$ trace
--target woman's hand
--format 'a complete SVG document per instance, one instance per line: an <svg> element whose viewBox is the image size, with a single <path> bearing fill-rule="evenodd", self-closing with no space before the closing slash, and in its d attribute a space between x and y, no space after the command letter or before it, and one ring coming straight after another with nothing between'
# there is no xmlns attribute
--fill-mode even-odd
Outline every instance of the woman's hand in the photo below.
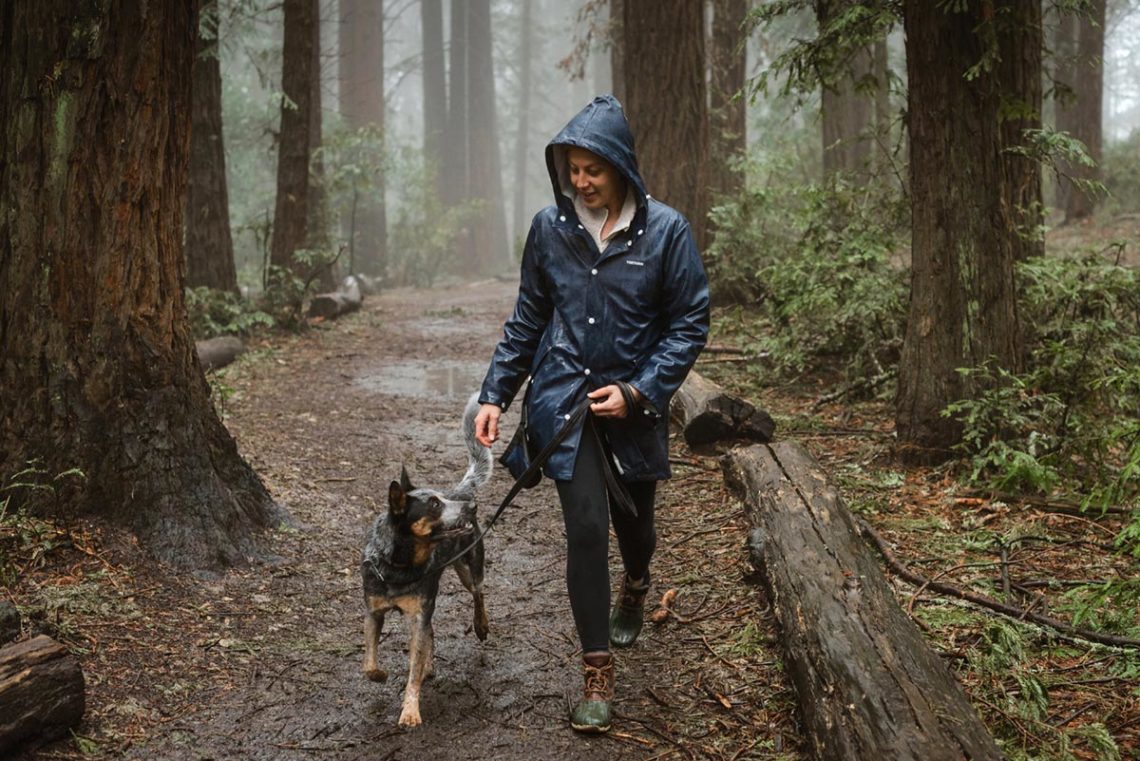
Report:
<svg viewBox="0 0 1140 761"><path fill-rule="evenodd" d="M625 418L630 412L618 385L608 385L587 394L589 398L594 401L590 408L594 415L605 418ZM637 389L630 386L634 399L640 401L641 395Z"/></svg>
<svg viewBox="0 0 1140 761"><path fill-rule="evenodd" d="M491 448L493 442L498 439L499 427L499 420L503 410L496 404L483 403L474 421L475 439L485 447Z"/></svg>

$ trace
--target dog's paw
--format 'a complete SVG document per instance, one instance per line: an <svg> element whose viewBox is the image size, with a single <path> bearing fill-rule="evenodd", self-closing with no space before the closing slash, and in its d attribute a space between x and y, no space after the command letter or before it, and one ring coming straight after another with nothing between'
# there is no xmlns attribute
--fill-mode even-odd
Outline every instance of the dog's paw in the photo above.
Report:
<svg viewBox="0 0 1140 761"><path fill-rule="evenodd" d="M419 726L423 723L419 712L418 707L405 707L402 712L398 722L400 727L409 728Z"/></svg>
<svg viewBox="0 0 1140 761"><path fill-rule="evenodd" d="M384 670L380 668L373 668L371 669L367 669L363 672L368 680L375 682L382 682L386 681L388 677L388 673Z"/></svg>
<svg viewBox="0 0 1140 761"><path fill-rule="evenodd" d="M474 619L474 630L477 637L480 641L485 641L489 633L489 622L485 610L480 610L476 615Z"/></svg>

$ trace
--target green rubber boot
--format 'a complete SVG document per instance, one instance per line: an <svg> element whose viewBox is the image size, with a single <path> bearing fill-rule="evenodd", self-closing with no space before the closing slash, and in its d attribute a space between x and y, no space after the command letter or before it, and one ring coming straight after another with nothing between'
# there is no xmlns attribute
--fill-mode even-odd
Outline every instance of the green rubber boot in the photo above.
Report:
<svg viewBox="0 0 1140 761"><path fill-rule="evenodd" d="M610 642L614 647L625 648L634 644L642 628L644 615L644 603L651 582L647 572L643 579L636 583L624 574L618 602L611 615L610 624Z"/></svg>
<svg viewBox="0 0 1140 761"><path fill-rule="evenodd" d="M584 698L575 706L570 718L571 727L578 732L589 733L603 733L609 731L611 724L611 704L614 693L614 665L612 655L607 653L592 653L582 656L585 674Z"/></svg>

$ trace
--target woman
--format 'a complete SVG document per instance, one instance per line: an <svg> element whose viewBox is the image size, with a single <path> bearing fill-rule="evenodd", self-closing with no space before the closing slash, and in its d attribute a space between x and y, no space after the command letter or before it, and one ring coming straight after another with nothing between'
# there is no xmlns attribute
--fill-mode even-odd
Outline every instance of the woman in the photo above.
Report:
<svg viewBox="0 0 1140 761"><path fill-rule="evenodd" d="M708 338L708 283L687 221L677 211L649 197L638 171L632 134L618 101L602 95L577 114L547 146L546 157L556 203L536 214L524 248L518 299L496 349L481 390L475 436L486 447L499 437L498 420L529 375L530 383L524 402L530 439L540 448L550 441L586 396L593 400L586 421L568 434L544 466L544 473L556 482L566 528L568 593L583 652L586 692L570 717L575 730L600 733L609 730L615 671L609 646L632 646L640 631L655 537L653 518L656 482L669 477L667 415L669 403ZM611 618L609 607L608 530L611 517L625 570L619 601ZM623 482L636 508L636 516L610 508L605 479L607 467Z"/></svg>

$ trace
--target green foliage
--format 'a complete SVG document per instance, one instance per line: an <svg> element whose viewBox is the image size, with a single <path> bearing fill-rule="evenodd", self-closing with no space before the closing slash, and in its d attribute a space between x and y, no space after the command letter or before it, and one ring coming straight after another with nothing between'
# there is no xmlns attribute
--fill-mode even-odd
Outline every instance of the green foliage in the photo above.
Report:
<svg viewBox="0 0 1140 761"><path fill-rule="evenodd" d="M37 462L32 462L22 470L12 475L0 490L0 585L7 586L12 585L21 573L31 568L38 567L53 550L69 541L66 534L53 523L29 514L25 506L13 507L14 495L30 492L35 492L51 497L67 479L85 477L81 470L75 469L68 470L53 477Z"/></svg>
<svg viewBox="0 0 1140 761"><path fill-rule="evenodd" d="M271 317L237 294L203 287L186 289L186 302L192 333L196 339L204 339L224 335L247 335L260 326L272 327L273 321Z"/></svg>
<svg viewBox="0 0 1140 761"><path fill-rule="evenodd" d="M1127 139L1106 144L1102 162L1103 182L1109 196L1105 209L1110 212L1140 212L1140 130L1135 130Z"/></svg>
<svg viewBox="0 0 1140 761"><path fill-rule="evenodd" d="M972 398L950 405L944 414L956 417L965 427L961 450L972 459L971 481L999 488L1047 493L1062 485L1085 496L1086 506L1126 503L1140 495L1140 288L1140 272L1119 264L1124 244L1114 247L1115 261L1096 254L1077 259L1037 258L1021 264L1021 313L1029 349L1025 372L1017 374L988 365L964 370L978 390ZM1131 526L1130 551L1140 554L1139 526Z"/></svg>
<svg viewBox="0 0 1140 761"><path fill-rule="evenodd" d="M430 287L437 277L447 271L447 264L456 262L456 244L469 224L482 212L483 202L471 201L445 208L436 190L435 168L424 160L419 150L405 147L397 154L388 181L399 188L399 202L393 214L389 237L389 278L394 284Z"/></svg>
<svg viewBox="0 0 1140 761"><path fill-rule="evenodd" d="M384 132L373 124L354 129L343 127L332 130L326 135L322 146L314 152L313 161L321 164L323 172L320 178L326 192L326 198L330 209L338 209L346 219L345 230L353 230L356 212L369 198L375 198L384 192L384 175L391 171L391 162L386 149ZM362 270L361 263L356 260L355 249L350 242L347 254L347 270L354 273Z"/></svg>
<svg viewBox="0 0 1140 761"><path fill-rule="evenodd" d="M274 325L289 330L300 330L305 324L301 309L305 299L312 291L320 276L325 270L334 266L343 250L335 254L324 250L298 249L293 252L292 267L268 266L266 272L266 286L260 307L268 314Z"/></svg>
<svg viewBox="0 0 1140 761"><path fill-rule="evenodd" d="M774 82L779 82L779 92L784 95L795 93L809 93L824 85L833 83L848 72L851 58L858 52L884 38L902 17L902 3L897 0L867 0L857 3L832 3L831 15L812 38L795 35L789 43L751 83L752 96L769 93ZM750 12L751 22L771 32L779 32L774 26L784 19L814 13L818 18L819 8L825 7L816 0L771 0ZM858 83L879 86L885 83Z"/></svg>
<svg viewBox="0 0 1140 761"><path fill-rule="evenodd" d="M706 257L715 300L756 301L758 324L747 329L752 351L766 355L779 374L788 375L833 364L844 366L852 379L881 374L897 360L905 317L906 271L891 258L904 247L907 216L904 200L894 191L873 185L857 189L838 177L828 187L814 184L753 188L713 210L717 236Z"/></svg>
<svg viewBox="0 0 1140 761"><path fill-rule="evenodd" d="M1136 619L1136 611L1140 609L1140 578L1123 578L1099 585L1080 585L1065 593L1066 602L1073 607L1072 620L1073 626L1082 626L1133 637L1140 629Z"/></svg>
<svg viewBox="0 0 1140 761"><path fill-rule="evenodd" d="M1002 724L1006 725L1012 738L1002 741L1003 749L1009 758L1042 761L1076 761L1075 748L1087 749L1099 761L1120 761L1120 752L1112 737L1103 724L1097 723L1060 728L1054 727L1049 715L1051 675L1032 666L1036 654L1031 652L1028 631L1023 625L996 619L986 626L978 642L967 650L967 658L976 676L983 682L974 689L983 693L988 706L1003 708L997 723L999 741L1002 734ZM1133 660L1123 656L1122 663L1129 664Z"/></svg>
<svg viewBox="0 0 1140 761"><path fill-rule="evenodd" d="M1038 129L1028 129L1023 132L1025 144L1005 149L1010 153L1026 157L1038 162L1044 169L1051 170L1058 179L1064 177L1077 191L1096 199L1103 198L1108 192L1103 182L1075 176L1070 172L1071 167L1095 167L1096 163L1088 153L1086 145L1066 132L1053 130L1050 126ZM1014 118L1020 118L1017 113L1005 115Z"/></svg>

